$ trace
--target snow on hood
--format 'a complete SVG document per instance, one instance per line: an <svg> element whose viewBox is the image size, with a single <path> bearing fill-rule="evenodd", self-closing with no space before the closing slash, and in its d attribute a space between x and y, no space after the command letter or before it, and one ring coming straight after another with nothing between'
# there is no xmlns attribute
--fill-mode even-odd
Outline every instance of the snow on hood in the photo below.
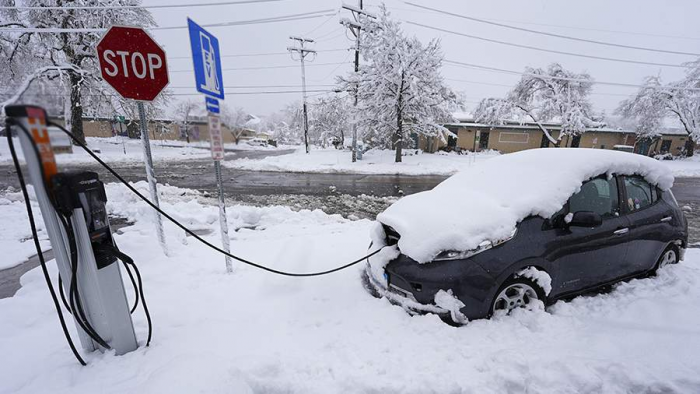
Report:
<svg viewBox="0 0 700 394"><path fill-rule="evenodd" d="M466 251L476 248L481 242L505 239L512 234L518 222L531 215L537 215L547 218L559 210L573 193L579 191L583 181L602 174L638 174L664 190L670 189L674 179L668 168L656 160L637 154L609 150L577 148L547 148L528 150L496 157L454 175L431 190L404 197L376 217L378 221L394 228L401 236L398 245L402 253L421 263L429 262L439 253L446 250Z"/></svg>

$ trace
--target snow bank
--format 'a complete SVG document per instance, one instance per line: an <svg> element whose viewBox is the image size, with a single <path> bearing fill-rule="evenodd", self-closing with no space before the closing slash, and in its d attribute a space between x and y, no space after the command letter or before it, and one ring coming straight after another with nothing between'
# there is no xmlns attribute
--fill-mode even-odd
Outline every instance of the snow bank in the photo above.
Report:
<svg viewBox="0 0 700 394"><path fill-rule="evenodd" d="M20 264L36 253L35 247L29 225L24 199L21 192L11 188L0 194L0 250L3 254L0 258L0 270L10 268ZM50 245L38 204L35 198L32 186L28 185L29 194L41 247L45 250L50 249Z"/></svg>
<svg viewBox="0 0 700 394"><path fill-rule="evenodd" d="M499 240L509 238L518 222L530 215L550 216L560 209L569 197L579 189L583 181L595 176L607 173L643 175L650 183L657 184L663 189L670 189L674 180L667 167L656 160L639 155L615 151L578 148L559 148L555 149L533 149L496 157L453 176L430 191L410 195L398 201L377 217L379 221L392 227L401 235L398 245L401 252L420 262L430 262L440 251L451 250L465 251L473 249L486 240Z"/></svg>
<svg viewBox="0 0 700 394"><path fill-rule="evenodd" d="M152 345L120 357L97 352L86 355L89 366L81 367L73 358L61 332L41 271L36 268L22 277L23 288L12 298L0 300L0 348L6 357L0 358L0 394L71 393L287 393L291 394L362 393L624 393L641 392L700 393L700 365L699 314L695 312L700 294L700 250L689 249L684 263L663 268L657 277L632 281L617 286L610 293L557 303L548 311L517 311L511 316L493 320L478 320L458 329L445 324L434 315L412 317L385 300L371 298L362 287L357 267L324 277L299 279L279 277L236 264L234 275L225 274L224 258L190 239L187 246L176 240L173 226L165 225L172 257L164 257L155 238L150 214L142 213L143 205L127 195L121 186L108 185L108 199L114 213L135 217L136 223L115 235L119 246L139 263L154 324ZM259 208L228 206L232 250L246 257L296 272L327 268L356 258L366 251L372 221L349 221L317 211L294 212L280 207ZM218 223L209 223L218 208L197 203L197 195L161 185L163 208L213 232L206 238L219 245ZM142 312L133 314L138 339L143 346L148 328ZM57 271L52 261L49 268L55 284ZM132 300L129 282L127 296Z"/></svg>
<svg viewBox="0 0 700 394"><path fill-rule="evenodd" d="M679 159L670 161L661 161L664 165L668 167L672 174L676 177L700 177L700 155L697 154L692 157L683 159Z"/></svg>
<svg viewBox="0 0 700 394"><path fill-rule="evenodd" d="M403 163L395 163L395 152L390 150L371 150L365 153L362 159L354 163L351 162L351 152L332 149L313 149L309 155L302 148L291 154L250 160L246 158L222 163L226 167L245 170L287 172L318 173L386 174L421 175L451 175L482 161L500 155L493 151L474 154L460 155L453 153L427 154L421 153L403 156Z"/></svg>
<svg viewBox="0 0 700 394"><path fill-rule="evenodd" d="M102 138L92 137L87 137L86 142L93 151L99 150L98 156L108 162L126 162L143 163L143 158L142 144L140 139L131 139L123 137ZM209 150L200 148L195 145L185 146L174 141L151 141L151 150L154 161L183 160L190 158L206 158L211 157ZM64 163L68 164L95 163L94 159L78 146L73 146L73 154L56 154L56 159L59 164ZM6 137L1 137L0 142L0 163L11 163L12 159ZM24 161L24 153L20 147L19 140L14 138L19 158Z"/></svg>

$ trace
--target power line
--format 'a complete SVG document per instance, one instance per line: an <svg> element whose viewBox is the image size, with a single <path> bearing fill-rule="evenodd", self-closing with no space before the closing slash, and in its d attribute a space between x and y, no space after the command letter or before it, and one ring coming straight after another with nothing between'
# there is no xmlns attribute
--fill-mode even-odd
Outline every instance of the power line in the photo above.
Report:
<svg viewBox="0 0 700 394"><path fill-rule="evenodd" d="M312 29L306 33L305 32L304 36L308 36L312 33L316 31L322 27L337 15L340 11L339 9L336 13L337 14L332 15L317 26Z"/></svg>
<svg viewBox="0 0 700 394"><path fill-rule="evenodd" d="M514 30L564 39L601 45L615 47L662 53L667 53L671 54L695 56L700 56L700 53L695 53L675 51L660 49L634 46L607 42L581 38L552 33L536 30L518 27L501 23L495 22L460 14L450 12L417 4L407 1L399 0L406 4L415 7L436 12L442 14L482 23Z"/></svg>
<svg viewBox="0 0 700 394"><path fill-rule="evenodd" d="M451 65L469 68L474 68L488 71L521 76L531 76L553 80L563 80L577 82L605 85L636 88L666 89L668 87L662 86L646 85L612 82L606 82L574 78L558 77L522 72L475 64L456 61L445 59L444 62ZM693 91L700 91L700 88L673 87L672 90Z"/></svg>
<svg viewBox="0 0 700 394"><path fill-rule="evenodd" d="M301 85L239 85L237 86L224 86L225 89L244 89L265 88L301 88ZM194 89L194 86L168 86L168 88L175 89ZM328 84L315 84L313 85L308 85L306 86L323 87L333 87L336 85Z"/></svg>
<svg viewBox="0 0 700 394"><path fill-rule="evenodd" d="M19 10L109 10L132 9L155 9L178 8L206 7L211 6L217 6L236 5L262 3L285 1L287 0L237 0L239 1L234 1L211 3L194 3L178 4L156 5L137 5L131 6L127 5L121 6L0 6L0 9Z"/></svg>
<svg viewBox="0 0 700 394"><path fill-rule="evenodd" d="M206 24L200 25L203 27L224 27L250 25L312 19L332 15L328 12L335 12L334 8L318 11L264 18L248 20L216 23ZM0 27L0 32L38 33L100 33L109 29L107 28L22 28ZM188 26L171 26L167 27L151 27L146 30L169 30L188 29Z"/></svg>
<svg viewBox="0 0 700 394"><path fill-rule="evenodd" d="M659 63L639 61L625 59L613 58L562 51L548 49L502 41L478 36L463 33L422 24L410 21L406 21L406 23L429 29L474 39L509 46L533 50L544 52L560 54L578 57L600 60L636 64L658 66L680 68L688 68L687 66L676 64Z"/></svg>
<svg viewBox="0 0 700 394"><path fill-rule="evenodd" d="M285 55L289 56L289 52L271 52L267 53L254 53L238 54L222 55L219 57L251 57L264 56ZM339 48L337 49L317 50L317 52L332 52L349 51L345 48ZM193 56L169 56L168 59L191 59Z"/></svg>
<svg viewBox="0 0 700 394"><path fill-rule="evenodd" d="M654 37L678 39L700 41L700 37L694 37L669 35L650 33L626 31L583 27L579 26L563 25L551 24L513 20L507 20L492 18L488 18L487 21L495 21L518 24L538 26L559 28L564 29L588 31L632 35ZM387 6L388 9L393 10L413 12L424 12L419 10L392 6ZM378 7L375 5L370 5L370 7Z"/></svg>
<svg viewBox="0 0 700 394"><path fill-rule="evenodd" d="M301 93L301 90L279 90L277 91L262 91L240 92L226 92L226 95L253 95L278 94ZM65 94L57 94L51 93L47 94L37 93L26 93L20 97L65 97ZM117 94L111 93L105 94L83 94L82 97L122 97ZM201 96L201 93L170 93L169 96ZM307 92L315 92L328 93L335 92L332 90L315 89L313 90L307 90Z"/></svg>
<svg viewBox="0 0 700 394"><path fill-rule="evenodd" d="M271 69L293 68L298 67L295 65L277 65L273 66L262 66L250 67L228 68L223 68L222 71L239 71L248 70ZM343 64L338 62L332 62L328 63L318 63L307 65L307 67L312 66L325 66ZM171 73L188 72L192 72L192 69L185 69L183 70L174 70L168 71Z"/></svg>

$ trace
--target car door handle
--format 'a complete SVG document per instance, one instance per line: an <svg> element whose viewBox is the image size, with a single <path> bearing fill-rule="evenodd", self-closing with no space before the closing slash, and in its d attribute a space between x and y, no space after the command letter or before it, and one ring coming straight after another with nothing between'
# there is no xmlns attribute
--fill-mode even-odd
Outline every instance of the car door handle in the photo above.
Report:
<svg viewBox="0 0 700 394"><path fill-rule="evenodd" d="M613 234L618 235L623 235L629 232L629 228L622 228L613 232Z"/></svg>
<svg viewBox="0 0 700 394"><path fill-rule="evenodd" d="M660 219L660 222L668 222L672 220L673 218L671 216L667 216Z"/></svg>

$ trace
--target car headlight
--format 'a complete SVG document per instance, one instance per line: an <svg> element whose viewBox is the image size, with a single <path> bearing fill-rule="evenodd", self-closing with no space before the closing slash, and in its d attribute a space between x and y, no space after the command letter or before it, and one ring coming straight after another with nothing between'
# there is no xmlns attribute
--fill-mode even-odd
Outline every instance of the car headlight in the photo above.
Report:
<svg viewBox="0 0 700 394"><path fill-rule="evenodd" d="M495 241L484 241L479 244L476 248L466 251L460 251L450 250L444 251L438 254L432 261L439 261L456 260L465 259L475 255L481 253L494 247L502 244L513 238L518 230L514 230L511 235L503 239Z"/></svg>

